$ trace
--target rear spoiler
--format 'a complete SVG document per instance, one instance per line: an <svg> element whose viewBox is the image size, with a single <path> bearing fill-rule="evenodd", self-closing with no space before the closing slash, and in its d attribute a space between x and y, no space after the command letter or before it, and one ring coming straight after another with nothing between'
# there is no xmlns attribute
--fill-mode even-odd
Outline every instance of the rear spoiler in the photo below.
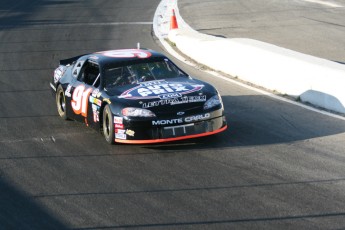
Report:
<svg viewBox="0 0 345 230"><path fill-rule="evenodd" d="M86 55L87 54L82 54L84 55L81 55L67 59L60 60L59 63L60 65L64 65L65 66L69 64L71 64L77 60L82 56Z"/></svg>

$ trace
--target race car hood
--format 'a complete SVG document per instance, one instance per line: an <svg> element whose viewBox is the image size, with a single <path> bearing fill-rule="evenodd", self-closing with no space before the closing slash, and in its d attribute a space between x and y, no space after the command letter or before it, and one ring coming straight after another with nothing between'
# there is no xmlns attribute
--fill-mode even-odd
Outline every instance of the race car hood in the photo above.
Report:
<svg viewBox="0 0 345 230"><path fill-rule="evenodd" d="M195 112L198 110L202 110L204 104L208 99L217 94L217 92L214 87L207 83L202 81L184 77L170 79L142 82L141 83L122 87L111 88L107 93L113 97L118 103L126 104L127 106L148 109L159 115L172 115L179 111L188 112Z"/></svg>

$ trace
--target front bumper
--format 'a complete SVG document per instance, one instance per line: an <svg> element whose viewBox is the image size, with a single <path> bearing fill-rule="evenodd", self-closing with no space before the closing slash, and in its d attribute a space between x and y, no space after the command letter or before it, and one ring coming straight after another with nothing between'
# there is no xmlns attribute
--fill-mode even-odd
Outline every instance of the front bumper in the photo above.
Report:
<svg viewBox="0 0 345 230"><path fill-rule="evenodd" d="M223 131L227 129L227 125L226 120L221 111L217 111L210 114L210 118L206 119L198 120L194 122L176 122L171 125L158 124L152 121L144 123L143 122L141 127L138 123L132 122L128 125L124 125L122 129L116 128L119 126L115 124L115 142L121 143L136 144L141 144L158 143L182 140L212 135L216 134ZM177 121L177 119L172 119Z"/></svg>

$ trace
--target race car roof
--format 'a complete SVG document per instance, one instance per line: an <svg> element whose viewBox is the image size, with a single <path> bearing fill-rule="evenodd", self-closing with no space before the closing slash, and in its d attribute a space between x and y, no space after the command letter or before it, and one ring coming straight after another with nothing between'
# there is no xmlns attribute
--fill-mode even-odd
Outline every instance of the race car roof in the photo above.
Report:
<svg viewBox="0 0 345 230"><path fill-rule="evenodd" d="M142 60L143 61L146 59L167 58L164 55L153 50L139 49L121 49L117 50L110 50L97 52L89 55L88 59L90 60L94 60L95 62L105 64L109 64L119 62L130 62L138 60Z"/></svg>
<svg viewBox="0 0 345 230"><path fill-rule="evenodd" d="M60 60L60 65L66 65L71 64L80 58L84 59L88 59L102 65L121 63L126 62L145 61L145 59L150 60L154 60L161 59L167 57L162 54L153 50L145 49L121 49L117 50L111 50L96 52L95 53L79 55L71 58L65 59Z"/></svg>

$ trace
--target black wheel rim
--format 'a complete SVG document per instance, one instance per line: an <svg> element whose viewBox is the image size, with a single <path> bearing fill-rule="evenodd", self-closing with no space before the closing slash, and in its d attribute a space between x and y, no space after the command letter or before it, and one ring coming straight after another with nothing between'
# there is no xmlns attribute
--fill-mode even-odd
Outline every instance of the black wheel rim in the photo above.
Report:
<svg viewBox="0 0 345 230"><path fill-rule="evenodd" d="M63 93L60 93L60 108L62 112L65 112L65 102L64 98Z"/></svg>
<svg viewBox="0 0 345 230"><path fill-rule="evenodd" d="M63 92L61 90L58 94L58 110L60 115L64 115L66 106Z"/></svg>

